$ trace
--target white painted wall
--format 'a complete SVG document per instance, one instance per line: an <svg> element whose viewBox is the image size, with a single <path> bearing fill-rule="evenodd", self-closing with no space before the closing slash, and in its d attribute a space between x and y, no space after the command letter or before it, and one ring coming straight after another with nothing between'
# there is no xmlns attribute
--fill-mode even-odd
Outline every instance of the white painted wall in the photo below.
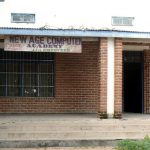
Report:
<svg viewBox="0 0 150 150"><path fill-rule="evenodd" d="M108 117L113 117L114 113L114 53L115 49L114 44L114 38L108 38L108 44L107 59L107 111Z"/></svg>
<svg viewBox="0 0 150 150"><path fill-rule="evenodd" d="M0 2L0 27L12 27L37 28L42 27L46 25L49 28L80 28L85 27L83 28L98 29L118 29L123 30L146 31L150 31L149 6L149 0L137 0L139 1L131 0L77 0L71 1L73 0L5 0L4 2ZM36 24L11 23L11 13L36 13ZM111 25L111 16L122 16L135 17L134 26L125 27L124 25L119 27Z"/></svg>

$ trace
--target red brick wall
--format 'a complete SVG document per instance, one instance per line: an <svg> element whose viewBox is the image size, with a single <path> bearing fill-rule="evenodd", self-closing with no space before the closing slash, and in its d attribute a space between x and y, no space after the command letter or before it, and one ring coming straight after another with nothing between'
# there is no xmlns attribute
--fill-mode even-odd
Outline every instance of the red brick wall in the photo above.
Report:
<svg viewBox="0 0 150 150"><path fill-rule="evenodd" d="M144 113L150 113L150 50L145 50L144 53Z"/></svg>
<svg viewBox="0 0 150 150"><path fill-rule="evenodd" d="M115 90L114 96L115 104L114 102L115 107L114 105L115 109L114 107L115 114L114 114L116 118L120 118L122 113L122 61L123 57L122 54L123 50L122 39L117 38L116 40L115 38L115 56L114 54L115 60L114 58L115 62L115 86L114 84L115 88L114 86Z"/></svg>
<svg viewBox="0 0 150 150"><path fill-rule="evenodd" d="M82 54L56 54L56 76L55 81L56 85L55 92L55 98L0 98L0 112L9 112L13 113L18 112L25 113L23 112L34 113L41 113L41 112L45 113L70 112L97 112L98 108L98 100L99 102L98 95L99 89L98 76L98 72L97 59L99 48L99 42L94 41L90 42L83 42L82 47ZM105 100L106 98L105 96L103 100L104 105L99 109L105 110L106 104ZM101 47L105 49L106 41Z"/></svg>
<svg viewBox="0 0 150 150"><path fill-rule="evenodd" d="M107 112L107 38L101 38L100 41L99 46L100 44L99 48L100 47L98 58L98 74L100 75L99 78L99 103L100 101L99 106L99 110L98 110L100 118L106 118Z"/></svg>

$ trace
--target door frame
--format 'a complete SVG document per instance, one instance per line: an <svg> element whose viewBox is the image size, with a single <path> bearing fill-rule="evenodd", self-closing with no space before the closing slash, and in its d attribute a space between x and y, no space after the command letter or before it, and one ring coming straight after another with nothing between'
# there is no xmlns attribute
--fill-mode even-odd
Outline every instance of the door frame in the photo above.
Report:
<svg viewBox="0 0 150 150"><path fill-rule="evenodd" d="M123 98L122 102L123 100L122 105L123 103L122 107L123 113L124 111L124 77L125 79L124 73L124 69L125 61L128 62L130 62L130 58L129 61L125 57L125 53L132 53L132 54L134 58L134 52L135 54L135 58L137 54L138 56L138 52L140 56L141 55L138 62L141 64L141 80L142 84L141 82L142 86L141 88L142 92L141 90L142 97L141 102L142 100L141 105L142 103L141 110L142 115L144 112L144 51L128 51L130 50L126 51L127 50L123 51L123 67L122 74L123 78L122 83L123 81L122 85L123 85L122 91L123 89L122 93L123 91ZM135 62L136 64L136 61Z"/></svg>

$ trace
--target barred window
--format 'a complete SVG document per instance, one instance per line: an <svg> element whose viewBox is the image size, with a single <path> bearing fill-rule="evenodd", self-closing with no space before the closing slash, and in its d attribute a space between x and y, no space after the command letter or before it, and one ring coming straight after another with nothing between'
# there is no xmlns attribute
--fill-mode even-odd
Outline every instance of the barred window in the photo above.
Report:
<svg viewBox="0 0 150 150"><path fill-rule="evenodd" d="M11 13L11 22L14 23L35 23L35 14L21 13Z"/></svg>
<svg viewBox="0 0 150 150"><path fill-rule="evenodd" d="M133 26L134 17L121 17L113 16L112 19L112 25L115 26Z"/></svg>
<svg viewBox="0 0 150 150"><path fill-rule="evenodd" d="M0 96L9 96L16 97L14 96L21 97L53 97L54 95L54 54L52 53L36 52L38 53L30 52L11 52L7 51L7 52L1 49L0 52Z"/></svg>

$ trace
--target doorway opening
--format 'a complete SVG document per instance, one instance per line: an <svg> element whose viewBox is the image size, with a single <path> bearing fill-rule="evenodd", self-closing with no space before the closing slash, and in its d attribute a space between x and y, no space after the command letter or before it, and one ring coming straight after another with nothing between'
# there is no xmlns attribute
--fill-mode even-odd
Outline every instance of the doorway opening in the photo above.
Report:
<svg viewBox="0 0 150 150"><path fill-rule="evenodd" d="M124 112L139 113L143 113L144 109L143 110L144 106L144 81L143 76L144 72L143 63L143 52L139 51L124 51L123 54L123 87L124 85L123 92L123 108Z"/></svg>

